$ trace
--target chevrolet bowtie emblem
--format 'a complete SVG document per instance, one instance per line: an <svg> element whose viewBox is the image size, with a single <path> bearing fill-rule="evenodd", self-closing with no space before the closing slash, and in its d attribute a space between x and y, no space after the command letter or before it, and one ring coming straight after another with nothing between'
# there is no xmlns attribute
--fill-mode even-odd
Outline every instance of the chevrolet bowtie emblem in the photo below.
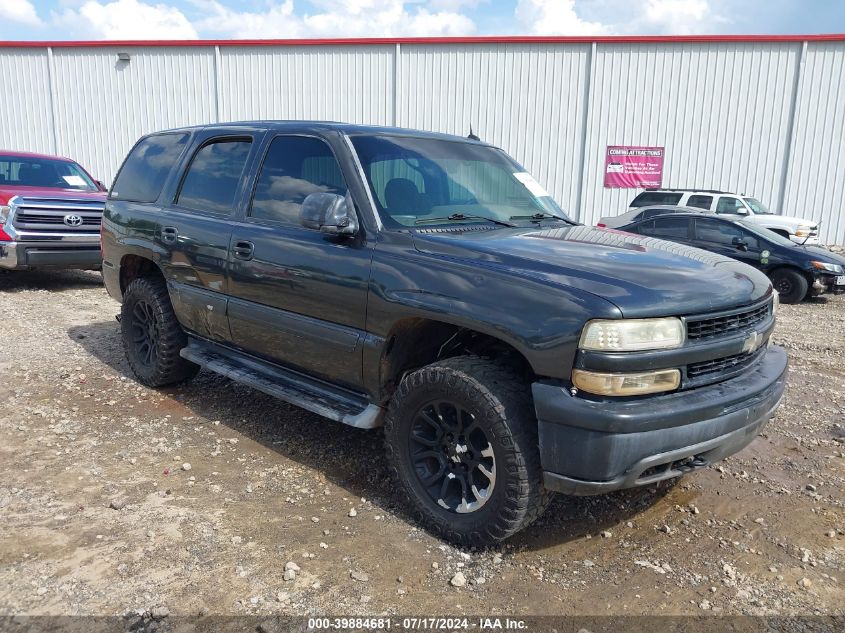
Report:
<svg viewBox="0 0 845 633"><path fill-rule="evenodd" d="M763 336L755 331L750 334L745 340L743 344L742 351L744 353L750 353L754 351L762 344L763 340Z"/></svg>

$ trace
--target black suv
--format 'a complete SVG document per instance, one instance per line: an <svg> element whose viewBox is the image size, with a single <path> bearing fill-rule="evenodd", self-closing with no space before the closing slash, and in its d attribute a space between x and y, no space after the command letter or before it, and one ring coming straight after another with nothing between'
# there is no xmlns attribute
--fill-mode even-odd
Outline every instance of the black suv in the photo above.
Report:
<svg viewBox="0 0 845 633"><path fill-rule="evenodd" d="M122 302L121 327L128 362L141 382L155 387L185 380L204 367L327 417L360 428L384 427L386 453L397 481L428 527L456 543L483 544L503 539L529 524L544 510L551 492L592 494L658 482L699 468L745 447L775 412L784 390L787 364L785 350L769 344L778 302L766 275L735 260L659 240L585 227L570 220L536 181L501 150L474 140L416 131L315 122L251 122L174 130L143 137L128 154L110 193L103 220L104 278L110 295Z"/></svg>

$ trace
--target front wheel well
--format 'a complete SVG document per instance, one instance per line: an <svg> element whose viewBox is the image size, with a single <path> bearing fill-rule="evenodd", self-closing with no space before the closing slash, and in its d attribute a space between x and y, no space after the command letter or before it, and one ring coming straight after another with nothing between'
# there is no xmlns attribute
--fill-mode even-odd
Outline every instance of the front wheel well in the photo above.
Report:
<svg viewBox="0 0 845 633"><path fill-rule="evenodd" d="M381 357L380 368L381 399L385 402L389 399L405 375L419 368L446 358L471 355L485 357L509 366L528 383L537 378L528 360L512 345L494 336L452 324L424 318L408 318L395 324L386 338Z"/></svg>
<svg viewBox="0 0 845 633"><path fill-rule="evenodd" d="M790 234L788 230L779 228L771 228L767 230L769 230L779 235L788 239L790 239Z"/></svg>
<svg viewBox="0 0 845 633"><path fill-rule="evenodd" d="M123 256L120 262L120 285L121 293L124 293L131 282L137 278L147 276L159 276L163 278L164 276L160 268L150 259L138 255L131 254Z"/></svg>

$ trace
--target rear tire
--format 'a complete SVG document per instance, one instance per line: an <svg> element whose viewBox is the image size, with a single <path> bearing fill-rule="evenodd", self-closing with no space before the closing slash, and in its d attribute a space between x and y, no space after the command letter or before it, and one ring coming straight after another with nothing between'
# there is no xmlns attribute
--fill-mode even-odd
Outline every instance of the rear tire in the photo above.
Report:
<svg viewBox="0 0 845 633"><path fill-rule="evenodd" d="M121 314L121 329L124 348L129 365L140 382L151 387L158 387L176 383L192 378L200 370L199 366L184 359L179 354L180 350L187 345L187 336L176 318L169 296L165 280L157 276L139 277L131 282L124 293Z"/></svg>
<svg viewBox="0 0 845 633"><path fill-rule="evenodd" d="M782 303L789 304L799 303L806 297L809 285L807 279L798 271L786 268L782 268L774 271L771 275L771 280L775 289L779 294L779 298Z"/></svg>
<svg viewBox="0 0 845 633"><path fill-rule="evenodd" d="M552 496L543 487L537 435L537 425L527 385L512 371L479 357L455 357L421 368L403 379L392 399L385 421L385 445L393 475L413 504L421 521L434 533L458 545L486 546L503 540L532 523L545 509Z"/></svg>

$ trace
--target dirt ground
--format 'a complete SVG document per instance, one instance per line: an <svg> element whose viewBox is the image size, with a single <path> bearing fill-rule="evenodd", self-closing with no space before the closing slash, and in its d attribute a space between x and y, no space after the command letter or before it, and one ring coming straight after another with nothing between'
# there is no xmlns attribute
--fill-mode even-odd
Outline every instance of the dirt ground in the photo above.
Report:
<svg viewBox="0 0 845 633"><path fill-rule="evenodd" d="M775 339L791 353L791 371L785 403L759 439L738 455L668 486L586 498L558 497L540 522L499 548L482 552L458 551L417 528L384 469L380 434L333 423L204 371L188 385L156 392L133 381L121 349L116 303L106 296L97 273L31 273L0 274L0 614L119 615L158 608L173 614L511 614L695 614L845 615L845 295L782 308ZM449 582L459 570L469 582L459 589Z"/></svg>

